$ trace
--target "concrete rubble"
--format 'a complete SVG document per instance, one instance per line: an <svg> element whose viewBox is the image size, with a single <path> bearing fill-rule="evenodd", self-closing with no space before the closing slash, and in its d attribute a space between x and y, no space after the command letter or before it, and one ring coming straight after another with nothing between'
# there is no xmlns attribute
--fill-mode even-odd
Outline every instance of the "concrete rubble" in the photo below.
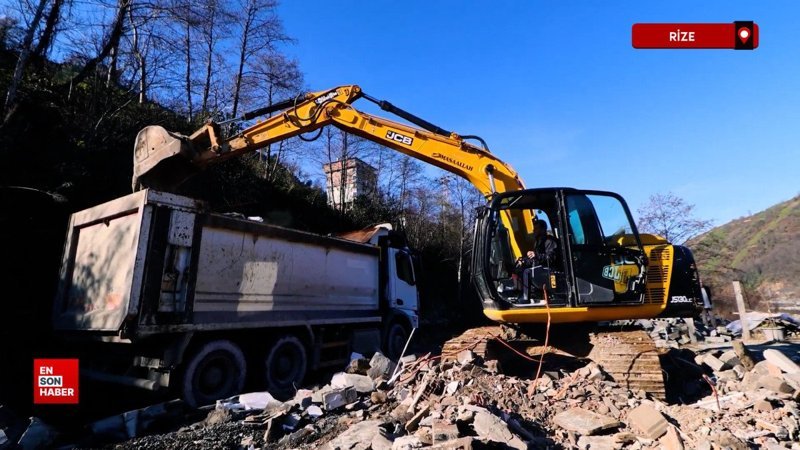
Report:
<svg viewBox="0 0 800 450"><path fill-rule="evenodd" d="M126 441L112 446L117 449L150 448L309 448L383 450L428 448L441 449L505 448L658 449L788 448L800 450L800 393L795 380L798 345L763 348L748 347L755 364L748 370L740 363L738 352L729 347L698 348L694 361L685 361L703 372L699 382L707 387L696 396L671 404L640 391L634 392L615 382L593 361L576 369L546 369L537 380L534 372L519 377L499 372L497 361L484 361L469 349L460 350L447 358L426 354L396 364L381 355L348 366L348 370L334 375L328 384L317 388L299 390L291 400L281 402L264 393L245 394L219 402L210 408L205 419L166 434L141 436L149 412L143 410L106 419L106 436L113 430ZM25 434L40 435L42 423L31 424ZM133 428L125 417L137 417ZM53 439L48 432L40 439Z"/></svg>

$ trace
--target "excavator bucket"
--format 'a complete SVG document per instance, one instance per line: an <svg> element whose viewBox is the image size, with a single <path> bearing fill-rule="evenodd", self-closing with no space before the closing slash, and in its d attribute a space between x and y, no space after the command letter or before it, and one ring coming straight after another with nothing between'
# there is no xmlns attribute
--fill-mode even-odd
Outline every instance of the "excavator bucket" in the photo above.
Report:
<svg viewBox="0 0 800 450"><path fill-rule="evenodd" d="M173 191L188 178L199 170L192 162L196 154L193 144L186 136L170 132L160 126L148 126L141 130L136 137L132 185L134 191L144 188L151 188L168 191Z"/></svg>

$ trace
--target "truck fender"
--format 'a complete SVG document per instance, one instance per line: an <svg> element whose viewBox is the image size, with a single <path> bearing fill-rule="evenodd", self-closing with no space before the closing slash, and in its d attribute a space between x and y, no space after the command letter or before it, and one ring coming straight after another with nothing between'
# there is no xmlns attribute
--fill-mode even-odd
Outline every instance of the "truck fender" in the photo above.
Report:
<svg viewBox="0 0 800 450"><path fill-rule="evenodd" d="M164 365L167 367L175 367L179 365L183 362L186 351L190 344L194 336L194 332L186 332L188 333L183 333L176 337L164 351Z"/></svg>

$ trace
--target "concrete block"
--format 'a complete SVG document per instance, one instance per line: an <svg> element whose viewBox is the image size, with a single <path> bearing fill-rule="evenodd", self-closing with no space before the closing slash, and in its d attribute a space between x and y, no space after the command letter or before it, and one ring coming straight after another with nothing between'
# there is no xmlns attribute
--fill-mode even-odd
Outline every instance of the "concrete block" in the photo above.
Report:
<svg viewBox="0 0 800 450"><path fill-rule="evenodd" d="M618 427L622 425L619 421L610 417L601 415L594 412L579 408L573 408L559 413L554 417L553 422L560 427L569 431L573 431L585 435L592 435L604 430Z"/></svg>
<svg viewBox="0 0 800 450"><path fill-rule="evenodd" d="M470 350L464 350L460 352L459 352L457 356L457 360L461 365L465 365L472 362L476 359L476 357L475 353Z"/></svg>
<svg viewBox="0 0 800 450"><path fill-rule="evenodd" d="M580 449L603 450L616 450L622 448L619 442L617 442L614 436L580 436L577 442L577 447Z"/></svg>
<svg viewBox="0 0 800 450"><path fill-rule="evenodd" d="M508 447L520 450L527 449L527 446L520 438L510 431L506 423L501 419L488 412L481 411L476 413L473 423L473 428L479 437L491 441L505 444Z"/></svg>
<svg viewBox="0 0 800 450"><path fill-rule="evenodd" d="M392 450L410 450L423 447L423 444L420 439L416 436L410 435L405 435L407 436L402 436L395 439L392 445Z"/></svg>
<svg viewBox="0 0 800 450"><path fill-rule="evenodd" d="M765 399L761 399L757 401L756 401L754 405L754 410L760 412L766 412L774 410L774 405L769 401Z"/></svg>
<svg viewBox="0 0 800 450"><path fill-rule="evenodd" d="M436 421L431 428L433 442L445 442L457 439L460 437L460 433L456 424L443 421Z"/></svg>
<svg viewBox="0 0 800 450"><path fill-rule="evenodd" d="M774 349L766 349L763 353L765 360L778 367L783 371L790 374L800 374L800 366L785 355L780 350Z"/></svg>
<svg viewBox="0 0 800 450"><path fill-rule="evenodd" d="M667 450L683 450L685 449L683 441L680 435L677 431L674 426L669 426L667 431L665 435L659 440L662 449Z"/></svg>
<svg viewBox="0 0 800 450"><path fill-rule="evenodd" d="M323 395L323 403L326 410L330 411L344 406L357 400L357 391L352 387L347 387L343 389L333 389Z"/></svg>
<svg viewBox="0 0 800 450"><path fill-rule="evenodd" d="M717 358L732 367L740 364L739 358L735 350L728 350L723 353Z"/></svg>
<svg viewBox="0 0 800 450"><path fill-rule="evenodd" d="M794 392L794 389L781 378L769 375L763 375L758 378L757 386L774 392L781 393L788 393L790 394Z"/></svg>
<svg viewBox="0 0 800 450"><path fill-rule="evenodd" d="M641 433L641 435L649 439L657 439L664 435L667 431L669 424L662 414L651 406L642 404L628 413L628 421L630 425Z"/></svg>
<svg viewBox="0 0 800 450"><path fill-rule="evenodd" d="M383 378L388 379L394 371L397 365L391 360L379 352L376 352L371 359L369 363L370 367L367 372L367 376L373 379Z"/></svg>
<svg viewBox="0 0 800 450"><path fill-rule="evenodd" d="M717 358L712 355L708 354L703 359L703 363L709 367L716 372L720 372L727 369L731 368L729 365Z"/></svg>
<svg viewBox="0 0 800 450"><path fill-rule="evenodd" d="M333 376L330 383L333 388L344 388L350 386L355 388L358 393L369 393L375 390L375 383L371 377L363 375L340 372Z"/></svg>

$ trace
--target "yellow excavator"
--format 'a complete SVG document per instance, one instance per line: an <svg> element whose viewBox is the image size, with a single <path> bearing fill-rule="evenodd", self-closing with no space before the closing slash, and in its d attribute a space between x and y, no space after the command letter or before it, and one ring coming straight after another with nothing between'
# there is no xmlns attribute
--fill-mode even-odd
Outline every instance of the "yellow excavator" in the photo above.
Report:
<svg viewBox="0 0 800 450"><path fill-rule="evenodd" d="M309 93L253 111L233 120L244 121L267 115L271 116L228 137L223 136L221 124L210 122L189 136L172 133L159 126L148 126L138 134L135 145L133 187L171 190L197 171L209 165L264 148L268 145L331 125L462 177L472 183L487 199L476 221L471 276L487 318L507 324L592 322L663 317L692 317L702 305L698 275L691 251L685 247L671 244L658 236L638 233L628 206L620 195L609 192L559 187L527 189L513 168L488 150L486 143L477 136L457 134L439 127L389 103L367 95L355 84ZM556 254L548 264L519 270L517 261L535 247L534 222L544 222L557 246ZM359 111L352 104L359 99L367 100L408 123L401 123Z"/></svg>

